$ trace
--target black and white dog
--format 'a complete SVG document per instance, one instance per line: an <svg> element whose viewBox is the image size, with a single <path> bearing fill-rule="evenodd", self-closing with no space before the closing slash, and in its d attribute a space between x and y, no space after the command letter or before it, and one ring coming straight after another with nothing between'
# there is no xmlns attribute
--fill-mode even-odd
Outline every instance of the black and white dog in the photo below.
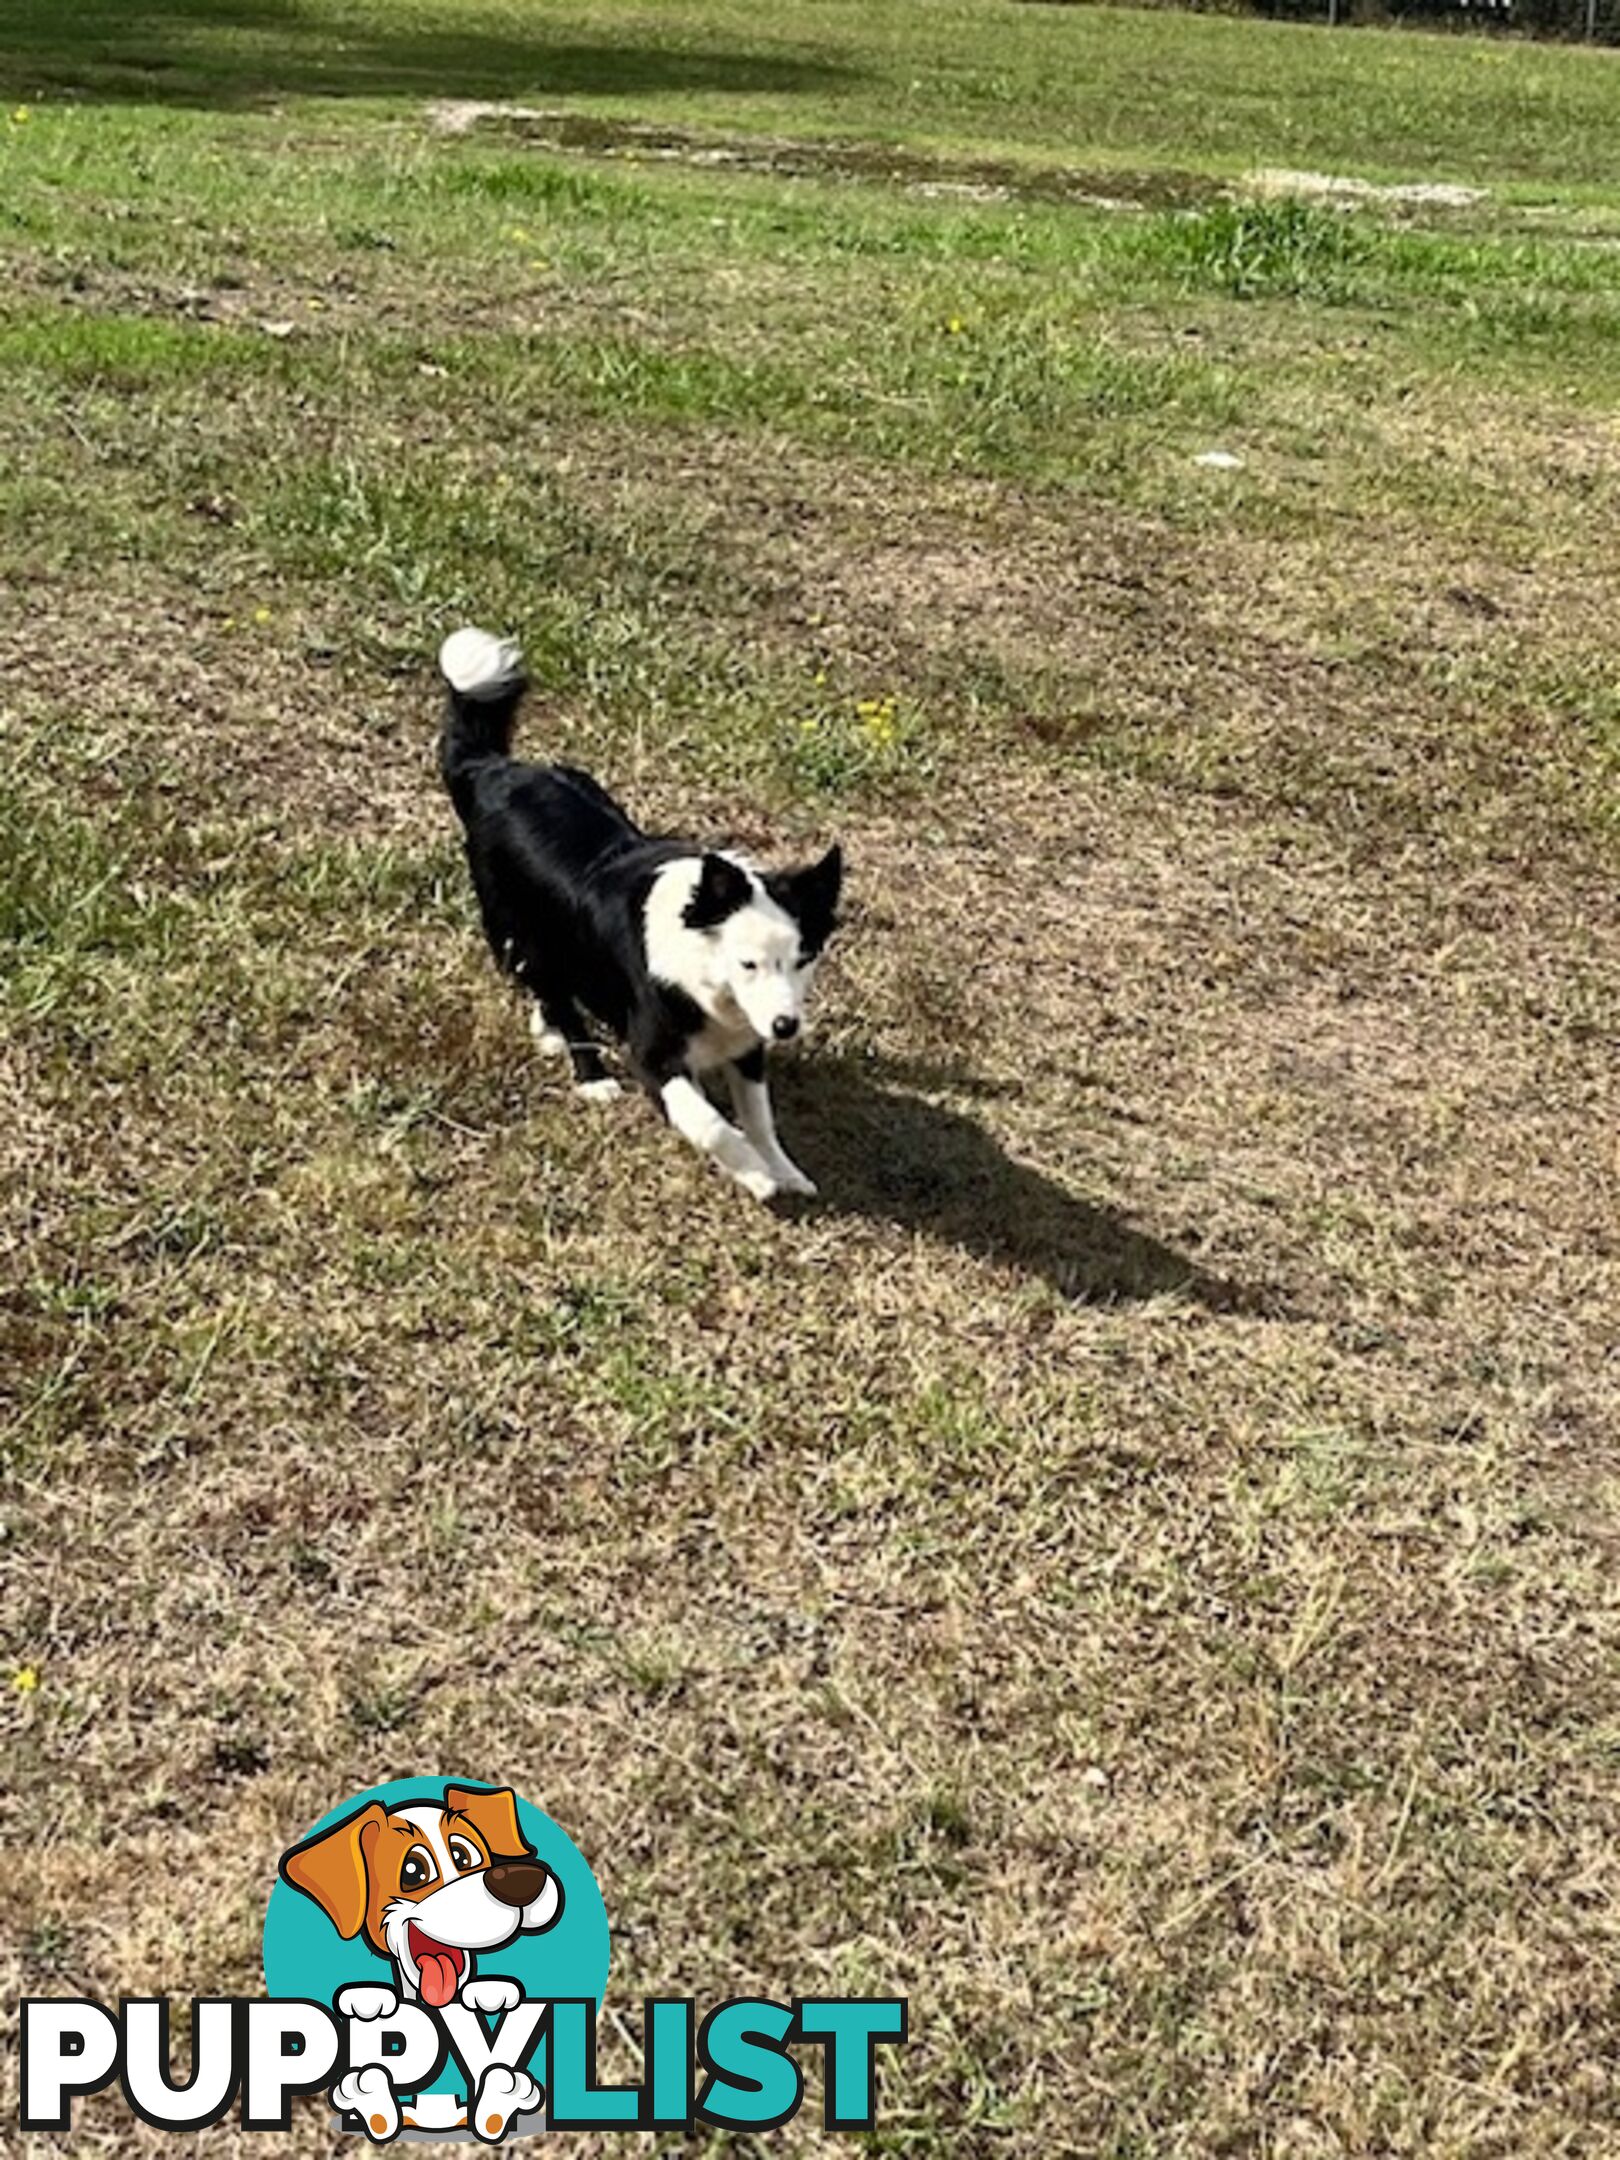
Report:
<svg viewBox="0 0 1620 2160"><path fill-rule="evenodd" d="M683 1136L759 1200L816 1191L777 1141L766 1078L765 1047L798 1036L815 964L834 928L843 866L837 846L810 867L765 874L735 856L645 834L592 777L576 769L515 761L508 746L525 679L517 645L471 627L452 633L440 650L440 667L449 688L440 766L466 835L466 850L488 940L497 960L537 1001L530 1022L542 1049L569 1057L579 1092L598 1101L618 1094L584 1017L592 1016L627 1046L632 1069ZM703 1092L701 1075L725 1072L737 1123L726 1120Z"/></svg>

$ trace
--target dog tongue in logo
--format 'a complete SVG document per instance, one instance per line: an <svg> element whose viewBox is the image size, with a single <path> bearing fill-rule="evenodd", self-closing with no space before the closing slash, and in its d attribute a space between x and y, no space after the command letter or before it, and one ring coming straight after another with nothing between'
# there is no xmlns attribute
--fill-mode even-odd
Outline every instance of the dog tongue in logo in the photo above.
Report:
<svg viewBox="0 0 1620 2160"><path fill-rule="evenodd" d="M432 2008L442 2008L454 2001L462 1960L459 1951L444 1947L413 1926L410 1931L410 1948L418 1968L421 1999Z"/></svg>

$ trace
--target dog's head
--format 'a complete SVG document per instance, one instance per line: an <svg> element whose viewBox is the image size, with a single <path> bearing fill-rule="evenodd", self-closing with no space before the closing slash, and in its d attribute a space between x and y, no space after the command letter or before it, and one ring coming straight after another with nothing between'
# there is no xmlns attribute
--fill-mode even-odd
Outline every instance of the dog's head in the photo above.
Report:
<svg viewBox="0 0 1620 2160"><path fill-rule="evenodd" d="M700 933L708 944L704 972L715 1012L724 1020L743 1020L763 1041L788 1041L800 1032L815 966L835 927L843 869L841 849L835 846L815 864L762 875L724 854L703 855L680 919L687 930Z"/></svg>
<svg viewBox="0 0 1620 2160"><path fill-rule="evenodd" d="M285 1880L318 1903L345 1940L360 1935L378 1953L394 1959L406 1993L438 2008L452 2001L472 1970L474 1952L502 1947L522 1932L538 1932L553 1925L562 1910L562 1889L552 1871L534 1857L518 1826L515 1798L510 1790L483 1791L450 1785L441 1803L423 1802L388 1809L376 1801L285 1854L280 1871Z"/></svg>

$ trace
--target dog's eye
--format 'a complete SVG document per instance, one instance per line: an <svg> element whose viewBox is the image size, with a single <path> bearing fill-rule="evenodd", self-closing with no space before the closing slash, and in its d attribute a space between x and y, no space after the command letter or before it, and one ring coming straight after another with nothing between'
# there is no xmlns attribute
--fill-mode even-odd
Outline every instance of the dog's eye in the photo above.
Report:
<svg viewBox="0 0 1620 2160"><path fill-rule="evenodd" d="M750 974L757 973L759 963L753 960L745 959L740 962L742 971Z"/></svg>
<svg viewBox="0 0 1620 2160"><path fill-rule="evenodd" d="M408 1853L401 1868L400 1880L402 1888L406 1890L418 1889L435 1879L436 1871L432 1858L422 1846L415 1846Z"/></svg>
<svg viewBox="0 0 1620 2160"><path fill-rule="evenodd" d="M465 1841L459 1838L452 1838L448 1848L451 1860L459 1872L478 1870L483 1864L482 1856Z"/></svg>

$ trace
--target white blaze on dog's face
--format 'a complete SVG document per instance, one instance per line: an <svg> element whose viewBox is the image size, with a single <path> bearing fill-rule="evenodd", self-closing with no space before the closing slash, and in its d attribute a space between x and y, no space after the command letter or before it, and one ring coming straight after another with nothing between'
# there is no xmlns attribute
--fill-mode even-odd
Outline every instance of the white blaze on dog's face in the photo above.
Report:
<svg viewBox="0 0 1620 2160"><path fill-rule="evenodd" d="M803 952L797 923L762 890L713 928L716 977L731 1018L733 1010L764 1040L792 1038L802 1027L804 1004L816 960Z"/></svg>
<svg viewBox="0 0 1620 2160"><path fill-rule="evenodd" d="M400 1816L420 1833L400 1861L400 1894L383 1904L380 1933L410 1991L435 2008L453 2001L471 1965L464 1953L500 1947L518 1934L522 1913L492 1895L485 1879L490 1859L472 1827L429 1805L400 1809Z"/></svg>
<svg viewBox="0 0 1620 2160"><path fill-rule="evenodd" d="M375 1803L285 1856L281 1867L285 1878L320 1904L345 1940L358 1934L397 1966L403 1993L438 2009L453 2001L472 1972L476 1952L502 1947L522 1932L541 1932L560 1916L563 1896L555 1875L534 1857L518 1826L514 1795L450 1786L442 1804L420 1803L389 1810Z"/></svg>
<svg viewBox="0 0 1620 2160"><path fill-rule="evenodd" d="M730 856L712 854L671 864L655 882L647 907L647 960L652 973L691 995L703 1010L726 1025L744 1025L763 1041L788 1041L800 1032L816 963L834 927L842 866L837 847L818 863L802 870L761 875Z"/></svg>

